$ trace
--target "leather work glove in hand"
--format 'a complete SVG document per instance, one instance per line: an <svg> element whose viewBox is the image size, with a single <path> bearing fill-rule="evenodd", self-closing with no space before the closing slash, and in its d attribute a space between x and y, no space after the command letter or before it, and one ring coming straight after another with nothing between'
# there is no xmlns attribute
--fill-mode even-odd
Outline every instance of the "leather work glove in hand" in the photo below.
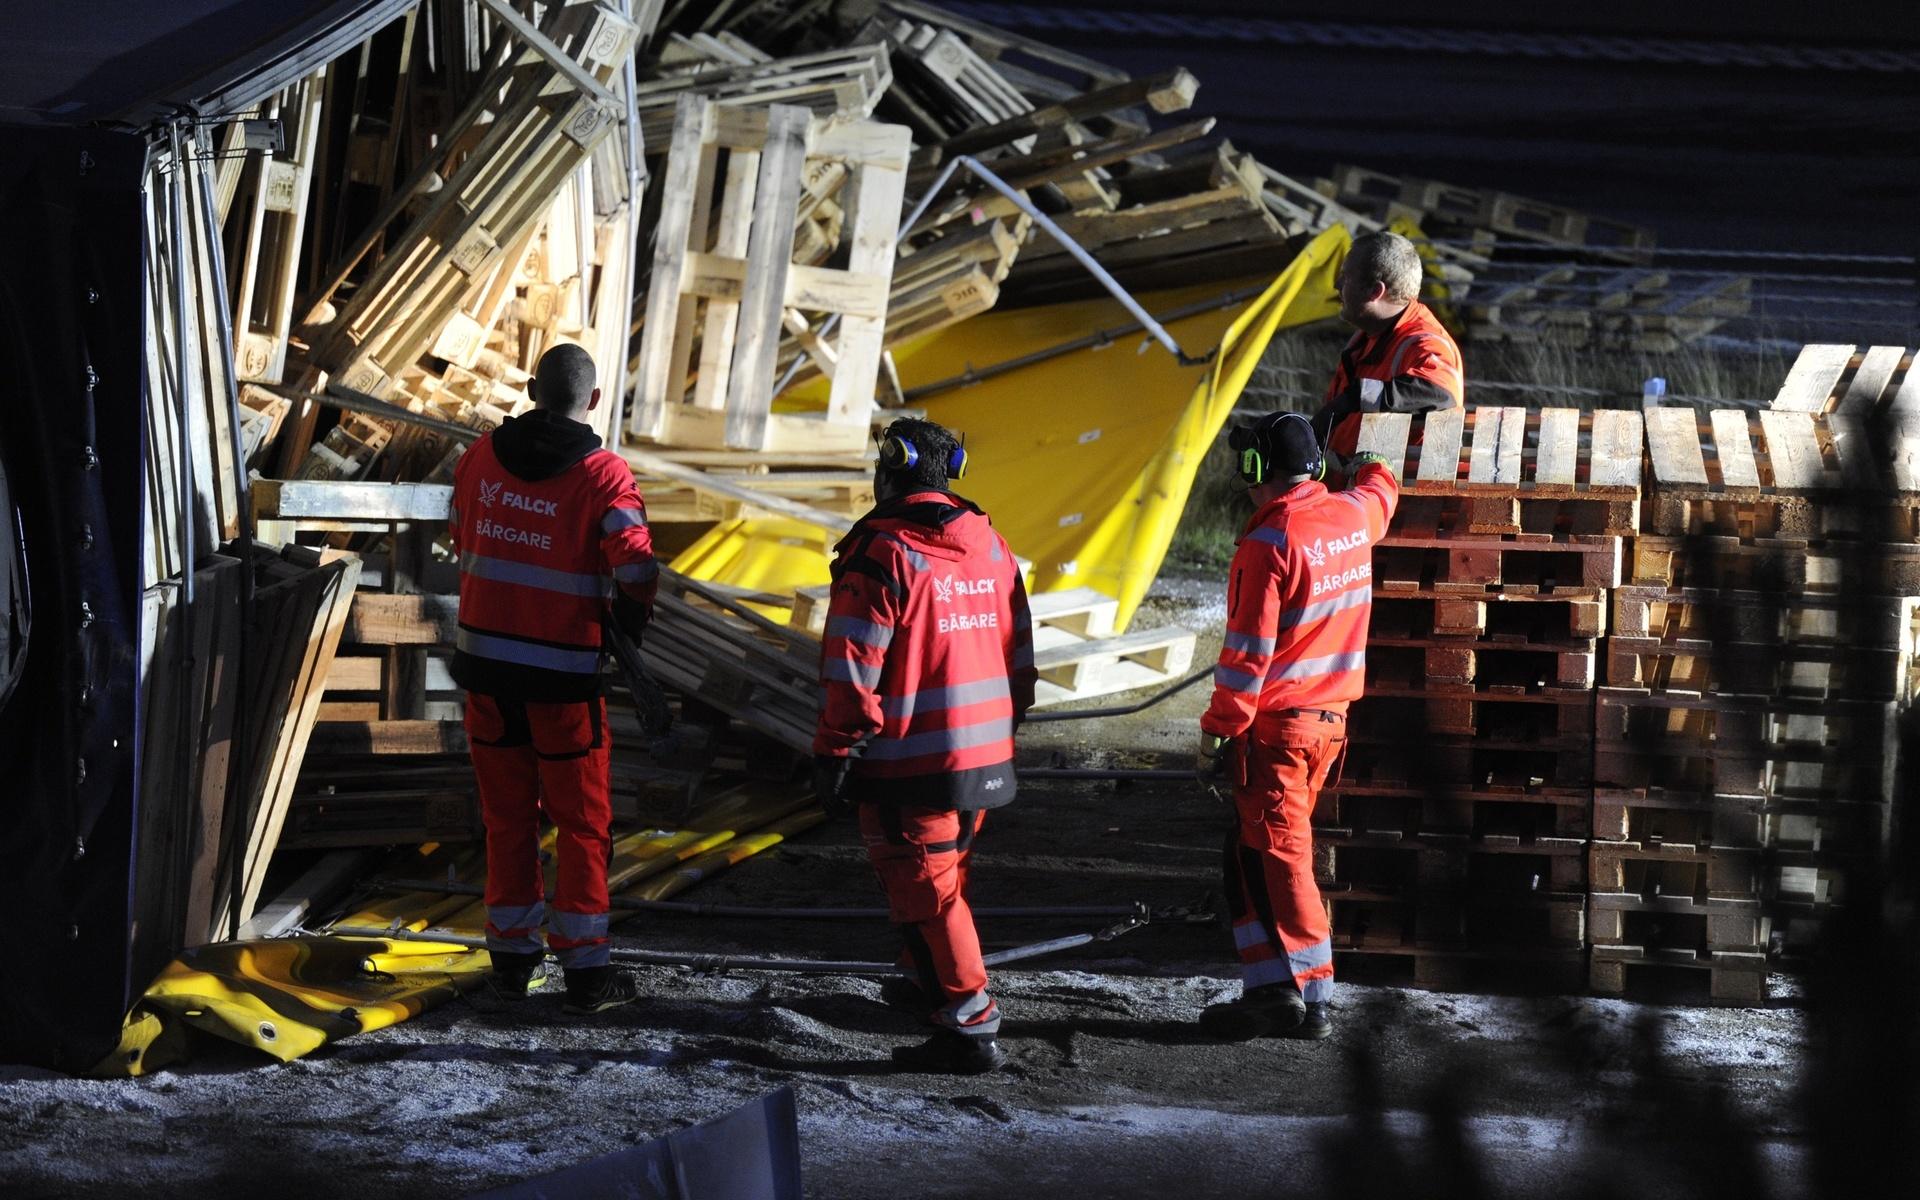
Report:
<svg viewBox="0 0 1920 1200"><path fill-rule="evenodd" d="M1223 787L1235 739L1224 738L1202 731L1195 759L1195 774L1215 799L1221 799L1227 794Z"/></svg>
<svg viewBox="0 0 1920 1200"><path fill-rule="evenodd" d="M844 756L816 755L813 764L813 785L814 795L829 819L839 818L852 808L848 784L852 758Z"/></svg>
<svg viewBox="0 0 1920 1200"><path fill-rule="evenodd" d="M621 630L637 643L641 640L643 632L652 619L652 611L650 606L629 596L616 586L612 603L612 615Z"/></svg>

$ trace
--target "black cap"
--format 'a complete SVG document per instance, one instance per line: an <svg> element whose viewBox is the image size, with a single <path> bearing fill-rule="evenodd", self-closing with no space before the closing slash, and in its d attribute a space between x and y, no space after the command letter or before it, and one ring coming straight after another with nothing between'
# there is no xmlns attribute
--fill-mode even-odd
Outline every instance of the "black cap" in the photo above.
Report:
<svg viewBox="0 0 1920 1200"><path fill-rule="evenodd" d="M1266 414L1250 425L1235 428L1229 434L1229 445L1237 451L1256 448L1265 459L1267 464L1266 480L1272 480L1315 475L1319 470L1323 454L1310 422L1302 415L1285 411Z"/></svg>

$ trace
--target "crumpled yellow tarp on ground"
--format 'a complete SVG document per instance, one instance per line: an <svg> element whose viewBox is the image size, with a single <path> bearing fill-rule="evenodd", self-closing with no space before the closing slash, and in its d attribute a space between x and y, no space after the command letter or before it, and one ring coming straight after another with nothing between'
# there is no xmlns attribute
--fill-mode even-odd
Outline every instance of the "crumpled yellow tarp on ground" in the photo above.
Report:
<svg viewBox="0 0 1920 1200"><path fill-rule="evenodd" d="M1201 463L1277 331L1337 315L1336 271L1352 241L1345 227L1333 226L1313 240L1262 295L1243 305L1190 316L1166 326L1189 355L1219 348L1209 366L1185 366L1140 331L1105 346L1075 351L925 400L930 418L965 434L971 468L955 489L983 505L1016 553L1033 561L1032 589L1041 592L1088 586L1118 599L1123 629L1158 573ZM1117 301L1102 299L979 316L895 353L902 384L910 389L1059 345L1130 320ZM722 524L676 558L672 568L691 577L777 593L827 583L826 533L788 521L746 519ZM1238 284L1210 284L1138 298L1150 314L1164 312L1232 292Z"/></svg>
<svg viewBox="0 0 1920 1200"><path fill-rule="evenodd" d="M489 959L464 947L385 940L304 937L215 944L188 949L164 969L129 1015L119 1047L94 1068L94 1075L137 1076L189 1057L194 1035L203 1034L250 1046L284 1062L296 1059L341 1036L378 1029L404 1021L483 981Z"/></svg>

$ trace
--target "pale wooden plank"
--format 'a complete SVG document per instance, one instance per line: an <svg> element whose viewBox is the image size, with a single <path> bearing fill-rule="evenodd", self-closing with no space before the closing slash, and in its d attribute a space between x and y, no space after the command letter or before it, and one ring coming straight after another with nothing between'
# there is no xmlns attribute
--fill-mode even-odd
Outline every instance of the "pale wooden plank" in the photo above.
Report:
<svg viewBox="0 0 1920 1200"><path fill-rule="evenodd" d="M1397 481L1403 478L1408 441L1411 431L1412 413L1380 412L1363 415L1356 449L1360 452L1374 452L1385 458Z"/></svg>
<svg viewBox="0 0 1920 1200"><path fill-rule="evenodd" d="M665 424L665 405L682 399L668 393L676 324L689 271L688 242L695 206L694 190L707 150L705 143L712 121L712 104L703 97L688 94L677 101L675 122L668 151L642 335L635 377L635 402L627 429L633 436L651 439L660 437Z"/></svg>
<svg viewBox="0 0 1920 1200"><path fill-rule="evenodd" d="M763 449L766 437L794 231L811 114L804 108L776 105L769 110L769 128L758 175L747 258L748 272L739 311L740 323L726 405L726 443L737 449Z"/></svg>
<svg viewBox="0 0 1920 1200"><path fill-rule="evenodd" d="M1888 406L1888 411L1892 414L1903 417L1920 416L1920 350L1910 358L1906 374Z"/></svg>
<svg viewBox="0 0 1920 1200"><path fill-rule="evenodd" d="M1920 422L1897 420L1889 423L1885 435L1888 441L1886 453L1894 491L1902 493L1920 492Z"/></svg>
<svg viewBox="0 0 1920 1200"><path fill-rule="evenodd" d="M741 260L742 279L760 156L756 151L734 150L730 152L713 256ZM739 308L737 299L708 303L701 347L701 358L693 402L701 408L723 409L730 373Z"/></svg>
<svg viewBox="0 0 1920 1200"><path fill-rule="evenodd" d="M1873 346L1868 349L1834 411L1836 415L1868 417L1877 409L1879 400L1904 356L1904 350L1898 346Z"/></svg>
<svg viewBox="0 0 1920 1200"><path fill-rule="evenodd" d="M877 305L870 311L855 313L846 307L835 349L839 360L829 392L828 421L866 423L875 406L875 386L884 344L888 292L896 254L897 231L905 195L907 161L912 147L912 131L904 126L877 125L863 132L877 148L853 168L853 176L841 195L848 206L849 280L864 279L878 282Z"/></svg>
<svg viewBox="0 0 1920 1200"><path fill-rule="evenodd" d="M1417 476L1419 482L1453 484L1458 480L1460 454L1464 429L1465 413L1462 409L1452 408L1431 412L1425 417L1423 439Z"/></svg>
<svg viewBox="0 0 1920 1200"><path fill-rule="evenodd" d="M1761 483L1751 438L1749 418L1743 410L1716 409L1709 412L1722 485L1727 488L1758 489Z"/></svg>
<svg viewBox="0 0 1920 1200"><path fill-rule="evenodd" d="M250 490L256 518L301 521L447 521L451 515L452 486L442 484L345 481L255 479Z"/></svg>
<svg viewBox="0 0 1920 1200"><path fill-rule="evenodd" d="M1810 344L1803 348L1770 406L1771 410L1810 413L1823 412L1836 384L1850 362L1854 351L1852 345Z"/></svg>
<svg viewBox="0 0 1920 1200"><path fill-rule="evenodd" d="M1550 407L1541 410L1535 459L1534 482L1536 489L1543 493L1571 492L1576 485L1579 451L1579 428L1581 415L1578 409L1567 407Z"/></svg>
<svg viewBox="0 0 1920 1200"><path fill-rule="evenodd" d="M1470 454L1468 484L1474 486L1515 486L1519 485L1526 416L1525 408L1508 406L1484 407L1474 410L1472 444Z"/></svg>
<svg viewBox="0 0 1920 1200"><path fill-rule="evenodd" d="M1759 414L1767 446L1767 455L1776 489L1805 489L1817 487L1821 484L1822 467L1812 414L1806 412L1765 410Z"/></svg>
<svg viewBox="0 0 1920 1200"><path fill-rule="evenodd" d="M1666 484L1708 484L1709 480L1700 441L1699 414L1690 407L1656 407L1645 410L1644 417L1655 482Z"/></svg>
<svg viewBox="0 0 1920 1200"><path fill-rule="evenodd" d="M1639 490L1642 480L1642 463L1644 444L1644 426L1641 412L1628 410L1596 410L1593 415L1588 484L1590 490L1607 489Z"/></svg>
<svg viewBox="0 0 1920 1200"><path fill-rule="evenodd" d="M1827 418L1826 425L1840 463L1838 479L1829 474L1828 482L1851 489L1859 489L1877 492L1881 487L1877 452L1866 430L1864 416L1844 416L1837 413Z"/></svg>

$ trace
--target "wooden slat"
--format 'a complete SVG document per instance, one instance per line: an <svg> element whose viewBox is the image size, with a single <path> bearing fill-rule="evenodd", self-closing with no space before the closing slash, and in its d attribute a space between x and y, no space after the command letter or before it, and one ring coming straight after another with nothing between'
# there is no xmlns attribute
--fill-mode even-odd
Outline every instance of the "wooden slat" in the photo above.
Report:
<svg viewBox="0 0 1920 1200"><path fill-rule="evenodd" d="M1641 485L1644 429L1641 412L1625 410L1598 410L1593 413L1589 471L1589 490L1616 489L1637 491Z"/></svg>
<svg viewBox="0 0 1920 1200"><path fill-rule="evenodd" d="M1887 455L1887 460L1891 476L1890 483L1894 490L1901 493L1920 493L1920 431L1911 426L1895 423L1892 429Z"/></svg>
<svg viewBox="0 0 1920 1200"><path fill-rule="evenodd" d="M342 639L349 644L368 646L423 645L451 645L457 633L458 595L403 595L362 593L356 595Z"/></svg>
<svg viewBox="0 0 1920 1200"><path fill-rule="evenodd" d="M440 754L464 752L468 744L460 721L392 720L388 721L327 722L313 725L308 749L316 755L333 754Z"/></svg>
<svg viewBox="0 0 1920 1200"><path fill-rule="evenodd" d="M1879 400L1904 356L1904 350L1898 346L1875 346L1868 349L1848 386L1834 410L1837 415L1868 416L1876 410Z"/></svg>
<svg viewBox="0 0 1920 1200"><path fill-rule="evenodd" d="M1550 407L1541 410L1535 459L1534 482L1536 490L1544 494L1572 492L1576 484L1579 452L1579 430L1581 415L1578 409L1567 407Z"/></svg>
<svg viewBox="0 0 1920 1200"><path fill-rule="evenodd" d="M1859 416L1843 416L1837 412L1826 419L1825 424L1840 463L1840 483L1847 488L1875 492L1881 491L1881 477L1876 450L1867 433L1865 413Z"/></svg>
<svg viewBox="0 0 1920 1200"><path fill-rule="evenodd" d="M739 310L739 327L726 405L726 444L739 449L763 449L766 438L788 276L792 264L793 238L811 114L803 108L775 104L769 111L767 140L760 159L747 255L747 273Z"/></svg>
<svg viewBox="0 0 1920 1200"><path fill-rule="evenodd" d="M1810 344L1803 348L1770 406L1771 410L1810 413L1823 413L1836 384L1850 362L1854 351L1852 345Z"/></svg>
<svg viewBox="0 0 1920 1200"><path fill-rule="evenodd" d="M1812 416L1809 412L1764 410L1759 414L1766 442L1767 453L1775 489L1807 489L1819 486L1822 480L1822 464Z"/></svg>
<svg viewBox="0 0 1920 1200"><path fill-rule="evenodd" d="M1472 486L1518 486L1521 481L1521 467L1527 410L1520 407L1482 407L1473 412L1473 435L1467 483Z"/></svg>
<svg viewBox="0 0 1920 1200"><path fill-rule="evenodd" d="M1738 410L1716 409L1711 411L1710 416L1722 486L1727 488L1758 489L1761 483L1752 443L1747 413Z"/></svg>
<svg viewBox="0 0 1920 1200"><path fill-rule="evenodd" d="M1704 485L1710 483L1700 443L1699 414L1691 407L1655 407L1645 411L1646 433L1656 482L1667 484L1687 483Z"/></svg>
<svg viewBox="0 0 1920 1200"><path fill-rule="evenodd" d="M1920 350L1910 361L1905 375L1888 406L1889 414L1902 417L1920 417Z"/></svg>
<svg viewBox="0 0 1920 1200"><path fill-rule="evenodd" d="M452 486L441 484L259 479L252 481L252 501L256 518L281 520L404 521L446 521L450 515Z"/></svg>
<svg viewBox="0 0 1920 1200"><path fill-rule="evenodd" d="M1418 482L1453 484L1458 480L1459 459L1464 429L1465 412L1455 408L1431 412L1425 417L1417 478Z"/></svg>
<svg viewBox="0 0 1920 1200"><path fill-rule="evenodd" d="M713 120L713 104L702 96L685 95L678 98L657 225L642 339L635 375L637 399L627 427L635 437L658 438L665 425L665 405L681 401L680 395L668 393L669 381L674 375L675 332L692 268L687 246L694 218L696 184L710 150L705 141Z"/></svg>
<svg viewBox="0 0 1920 1200"><path fill-rule="evenodd" d="M1381 412L1364 414L1356 448L1360 452L1376 453L1384 456L1397 481L1403 478L1408 442L1411 430L1412 413Z"/></svg>

